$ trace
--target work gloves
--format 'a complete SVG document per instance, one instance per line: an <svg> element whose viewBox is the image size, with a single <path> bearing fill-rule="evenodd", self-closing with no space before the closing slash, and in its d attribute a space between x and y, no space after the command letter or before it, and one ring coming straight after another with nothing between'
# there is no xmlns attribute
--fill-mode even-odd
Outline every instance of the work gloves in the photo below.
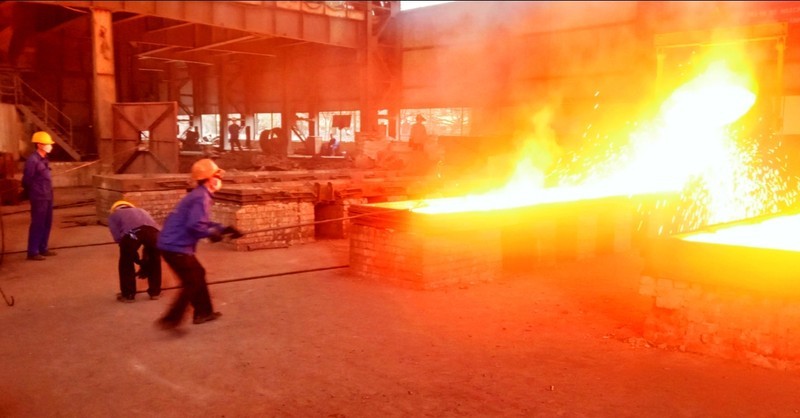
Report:
<svg viewBox="0 0 800 418"><path fill-rule="evenodd" d="M240 238L245 235L233 226L227 226L221 230L215 229L211 232L209 236L209 240L213 243L219 242L223 240L223 238L227 236L231 239L235 239Z"/></svg>
<svg viewBox="0 0 800 418"><path fill-rule="evenodd" d="M244 234L234 227L232 226L226 226L222 231L222 235L229 235L230 239L235 239L240 238L244 236Z"/></svg>
<svg viewBox="0 0 800 418"><path fill-rule="evenodd" d="M147 254L145 251L140 259L138 251L134 255L134 263L140 267L135 273L135 277L142 279L147 279L150 275L150 268L151 270L150 260L147 256ZM160 262L160 259L157 261Z"/></svg>

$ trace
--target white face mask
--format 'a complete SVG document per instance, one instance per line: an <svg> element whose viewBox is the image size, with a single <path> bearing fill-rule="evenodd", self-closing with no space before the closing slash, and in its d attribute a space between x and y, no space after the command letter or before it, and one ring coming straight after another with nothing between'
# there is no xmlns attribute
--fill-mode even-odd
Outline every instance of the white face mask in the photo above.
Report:
<svg viewBox="0 0 800 418"><path fill-rule="evenodd" d="M208 184L209 186L209 190L213 193L222 189L222 180L217 177L213 177L209 180Z"/></svg>
<svg viewBox="0 0 800 418"><path fill-rule="evenodd" d="M53 145L51 144L44 144L42 148L47 154L51 153L52 149L53 149Z"/></svg>

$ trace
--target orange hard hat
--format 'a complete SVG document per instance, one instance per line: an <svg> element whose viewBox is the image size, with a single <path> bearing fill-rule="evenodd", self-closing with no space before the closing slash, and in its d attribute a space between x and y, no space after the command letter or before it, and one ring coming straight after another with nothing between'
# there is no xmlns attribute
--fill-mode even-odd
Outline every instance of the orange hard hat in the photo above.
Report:
<svg viewBox="0 0 800 418"><path fill-rule="evenodd" d="M202 180L211 178L215 176L220 176L224 174L224 170L220 169L214 161L208 158L204 158L197 161L192 165L191 171L191 175L192 179L197 180Z"/></svg>

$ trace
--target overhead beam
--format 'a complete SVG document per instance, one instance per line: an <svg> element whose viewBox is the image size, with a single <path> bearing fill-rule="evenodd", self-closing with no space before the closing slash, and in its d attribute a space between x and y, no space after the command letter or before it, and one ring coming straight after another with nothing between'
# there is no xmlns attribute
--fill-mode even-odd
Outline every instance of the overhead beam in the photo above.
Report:
<svg viewBox="0 0 800 418"><path fill-rule="evenodd" d="M214 64L210 62L182 59L151 56L140 56L139 59L142 60L146 60L150 59L155 60L164 61L169 63L174 62L181 62L195 64L210 66L213 66Z"/></svg>
<svg viewBox="0 0 800 418"><path fill-rule="evenodd" d="M141 51L136 54L141 57L152 56L168 52L179 59L186 58L182 55L196 55L202 57L202 53L205 52L207 57L208 52L219 54L233 54L248 55L260 57L274 58L277 55L260 52L252 52L229 47L223 48L216 48L209 45L203 46L196 48L190 48L170 45L154 42L132 41L132 44L137 47L142 46L149 46L155 48ZM226 46L224 45L216 45L219 46ZM203 59L198 60L203 61Z"/></svg>
<svg viewBox="0 0 800 418"><path fill-rule="evenodd" d="M156 29L151 29L146 32L150 36L165 36L165 33L172 32L176 30L188 27L191 28L196 24L189 22L178 22L178 23L160 28Z"/></svg>
<svg viewBox="0 0 800 418"><path fill-rule="evenodd" d="M788 33L788 23L780 22L778 23L770 23L747 26L726 28L719 28L711 30L701 30L656 34L654 38L654 44L656 48L679 48L695 46L707 46L724 44L754 42L784 39Z"/></svg>
<svg viewBox="0 0 800 418"><path fill-rule="evenodd" d="M211 50L218 49L218 47L237 43L251 40L259 38L253 35L249 35L236 38L204 45L198 46L194 48L190 49L184 52L189 52L203 50Z"/></svg>
<svg viewBox="0 0 800 418"><path fill-rule="evenodd" d="M177 47L171 46L165 46L158 48L152 49L138 53L137 55L140 57L162 53L167 51L171 51L175 49Z"/></svg>
<svg viewBox="0 0 800 418"><path fill-rule="evenodd" d="M97 8L114 12L128 12L232 29L273 37L293 38L297 40L355 49L362 48L366 40L367 31L364 12L357 10L335 10L320 2L313 8L306 2L261 2L257 4L232 1L194 1L190 2L174 1L49 1L40 3L69 5L75 7Z"/></svg>

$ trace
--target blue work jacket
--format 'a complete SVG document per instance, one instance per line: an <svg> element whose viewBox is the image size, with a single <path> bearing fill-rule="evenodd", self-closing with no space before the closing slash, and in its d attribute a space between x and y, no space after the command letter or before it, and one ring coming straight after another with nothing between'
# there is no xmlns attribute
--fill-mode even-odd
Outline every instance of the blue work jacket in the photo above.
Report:
<svg viewBox="0 0 800 418"><path fill-rule="evenodd" d="M201 239L221 232L223 226L210 220L211 205L213 201L211 194L205 186L198 186L184 196L171 213L167 216L160 234L157 245L160 250L188 254L195 254L197 242Z"/></svg>
<svg viewBox="0 0 800 418"><path fill-rule="evenodd" d="M49 166L49 161L46 157L42 157L39 153L35 151L26 159L22 179L22 184L31 200L53 200L53 191L51 174L51 170Z"/></svg>
<svg viewBox="0 0 800 418"><path fill-rule="evenodd" d="M109 229L113 238L116 243L120 242L123 236L135 229L144 226L150 226L159 229L158 225L147 211L140 208L123 206L115 210L108 218L108 223Z"/></svg>

